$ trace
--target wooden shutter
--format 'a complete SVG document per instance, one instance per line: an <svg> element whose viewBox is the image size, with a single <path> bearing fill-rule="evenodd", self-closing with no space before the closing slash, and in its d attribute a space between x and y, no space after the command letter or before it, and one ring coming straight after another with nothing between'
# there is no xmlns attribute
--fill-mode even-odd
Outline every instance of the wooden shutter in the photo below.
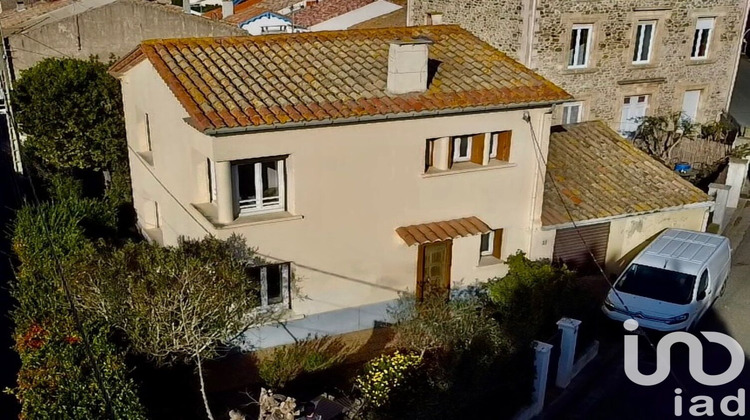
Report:
<svg viewBox="0 0 750 420"><path fill-rule="evenodd" d="M484 161L484 142L485 134L483 133L481 134L477 134L472 136L471 158L471 162L482 165Z"/></svg>
<svg viewBox="0 0 750 420"><path fill-rule="evenodd" d="M494 231L493 255L496 258L501 259L502 251L502 245L503 229L498 229Z"/></svg>
<svg viewBox="0 0 750 420"><path fill-rule="evenodd" d="M497 155L496 159L502 161L509 161L511 143L512 131L504 131L499 133L498 134L497 139L498 143L497 148Z"/></svg>

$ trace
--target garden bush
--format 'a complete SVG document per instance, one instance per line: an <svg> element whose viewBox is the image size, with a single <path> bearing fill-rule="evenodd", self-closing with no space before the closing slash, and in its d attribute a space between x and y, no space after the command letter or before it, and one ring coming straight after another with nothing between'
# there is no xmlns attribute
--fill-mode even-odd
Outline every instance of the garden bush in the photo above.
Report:
<svg viewBox="0 0 750 420"><path fill-rule="evenodd" d="M575 273L564 266L552 264L547 260L531 261L520 251L507 259L509 270L505 277L491 279L486 285L488 296L492 303L503 334L510 340L515 349L526 347L533 339L544 339L555 331L557 321L564 316L580 319L588 315L597 302L576 280Z"/></svg>
<svg viewBox="0 0 750 420"><path fill-rule="evenodd" d="M367 408L378 408L387 404L393 393L398 392L400 388L414 376L414 372L422 362L422 356L417 354L403 354L397 351L395 353L378 357L367 363L364 369L364 373L355 379L355 384L361 395Z"/></svg>
<svg viewBox="0 0 750 420"><path fill-rule="evenodd" d="M341 345L339 340L329 337L321 339L313 339L301 341L294 344L278 347L272 350L270 354L264 357L259 364L259 375L265 384L272 389L281 389L302 374L318 372L332 367L342 361Z"/></svg>
<svg viewBox="0 0 750 420"><path fill-rule="evenodd" d="M118 418L139 419L144 417L134 383L129 378L123 350L112 341L109 327L96 320L83 317L78 325L66 296L63 282L75 269L78 261L96 252L93 241L108 237L116 225L116 218L110 206L101 200L70 198L34 206L26 206L19 210L13 233L13 247L19 263L15 280L12 284L12 293L18 302L12 313L15 326L15 349L22 360L16 388L9 390L21 403L21 417L32 419L79 419ZM96 368L100 374L101 384L96 379Z"/></svg>

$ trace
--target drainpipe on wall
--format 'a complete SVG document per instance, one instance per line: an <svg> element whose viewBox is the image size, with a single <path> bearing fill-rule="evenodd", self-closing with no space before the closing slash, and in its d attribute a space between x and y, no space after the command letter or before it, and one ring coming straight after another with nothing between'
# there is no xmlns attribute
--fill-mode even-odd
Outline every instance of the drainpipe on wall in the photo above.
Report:
<svg viewBox="0 0 750 420"><path fill-rule="evenodd" d="M527 15L528 19L526 23L525 34L525 45L523 45L524 52L523 63L526 67L531 68L531 58L535 36L534 36L537 5L537 0L527 0L527 4L529 4L529 9Z"/></svg>
<svg viewBox="0 0 750 420"><path fill-rule="evenodd" d="M741 58L743 41L744 41L745 27L747 23L748 15L750 11L750 0L746 0L744 9L743 18L741 22L741 37L738 43L737 50L736 58L734 62L735 65L734 68L730 86L729 87L729 93L725 109L728 114L731 102L733 96L733 92L738 72L739 62Z"/></svg>

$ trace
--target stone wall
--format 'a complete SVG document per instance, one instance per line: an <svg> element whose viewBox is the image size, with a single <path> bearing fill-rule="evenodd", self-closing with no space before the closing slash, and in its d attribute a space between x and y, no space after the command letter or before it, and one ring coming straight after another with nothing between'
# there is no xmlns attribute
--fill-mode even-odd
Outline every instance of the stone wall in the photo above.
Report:
<svg viewBox="0 0 750 420"><path fill-rule="evenodd" d="M426 12L434 11L443 12L444 23L458 23L567 90L584 103L584 120L602 119L618 130L624 97L634 95L649 95L649 115L659 115L681 110L685 90L702 90L697 118L699 122L713 121L727 105L742 31L745 0L536 0L535 20L529 19L532 0L410 0L410 24L422 24ZM593 24L594 29L589 69L568 70L567 62L572 24ZM651 64L636 66L632 64L635 33L635 23L639 20L657 20L657 27ZM689 60L697 17L716 17L708 60ZM534 33L530 56L526 57L524 43L529 37L525 32ZM556 119L561 118L561 110L557 111ZM533 25L534 31L526 30Z"/></svg>
<svg viewBox="0 0 750 420"><path fill-rule="evenodd" d="M94 54L103 60L108 60L110 56L121 57L136 47L141 40L159 38L247 35L242 29L220 22L184 13L180 7L141 0L118 0L110 4L79 13L45 25L39 25L18 34L8 36L11 49L12 66L16 77L20 71L30 67L47 57L61 57L65 56L85 59Z"/></svg>
<svg viewBox="0 0 750 420"><path fill-rule="evenodd" d="M521 44L523 18L522 11L522 0L410 0L408 5L409 9L408 17L412 19L407 25L424 25L426 16L429 12L443 12L443 24L459 24L481 38L512 57L518 59L517 54Z"/></svg>

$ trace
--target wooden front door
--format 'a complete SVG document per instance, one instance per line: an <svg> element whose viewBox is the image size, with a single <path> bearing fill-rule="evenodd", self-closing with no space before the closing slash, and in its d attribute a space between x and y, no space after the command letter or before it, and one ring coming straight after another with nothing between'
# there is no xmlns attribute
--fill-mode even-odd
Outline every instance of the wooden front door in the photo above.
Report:
<svg viewBox="0 0 750 420"><path fill-rule="evenodd" d="M448 297L450 288L450 273L451 261L452 241L448 240L430 244L420 245L419 249L417 281L417 298L421 299L435 295Z"/></svg>

